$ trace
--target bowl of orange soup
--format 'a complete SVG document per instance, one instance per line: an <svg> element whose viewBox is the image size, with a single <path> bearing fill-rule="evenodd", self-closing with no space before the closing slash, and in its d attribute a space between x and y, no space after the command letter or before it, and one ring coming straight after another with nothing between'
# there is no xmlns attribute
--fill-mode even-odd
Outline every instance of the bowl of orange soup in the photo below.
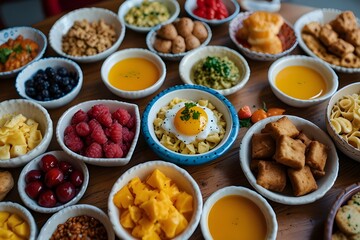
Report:
<svg viewBox="0 0 360 240"><path fill-rule="evenodd" d="M318 60L307 56L294 55L292 56L287 56L279 59L270 66L268 73L268 78L270 86L273 92L280 100L289 105L295 107L307 107L318 104L327 100L335 93L338 87L338 78L335 72L329 66Z"/></svg>
<svg viewBox="0 0 360 240"><path fill-rule="evenodd" d="M157 55L149 50L137 48L128 48L130 49L121 50L114 53L107 58L102 65L101 70L101 76L104 83L111 92L120 97L130 99L139 99L151 95L159 89L165 80L166 72L166 66L162 59Z"/></svg>
<svg viewBox="0 0 360 240"><path fill-rule="evenodd" d="M276 240L278 226L275 213L269 203L260 195L254 191L244 187L236 186L228 186L213 193L206 201L204 205L200 223L202 234L206 240L220 240L225 239L230 240L234 239L239 240L265 240Z"/></svg>

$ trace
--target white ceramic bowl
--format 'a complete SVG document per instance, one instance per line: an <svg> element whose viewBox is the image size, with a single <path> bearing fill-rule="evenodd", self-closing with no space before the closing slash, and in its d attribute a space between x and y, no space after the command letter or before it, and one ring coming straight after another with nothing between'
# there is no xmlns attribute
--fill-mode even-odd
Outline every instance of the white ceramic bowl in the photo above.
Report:
<svg viewBox="0 0 360 240"><path fill-rule="evenodd" d="M4 44L6 42L10 39L15 39L20 35L21 35L26 39L30 39L34 41L38 44L39 48L39 50L38 54L30 63L39 59L43 56L47 47L47 39L45 35L39 30L31 27L25 26L18 26L20 27L15 27L4 29L0 31L0 45ZM21 70L25 68L29 63L25 65L12 71L0 72L0 79L3 78L8 78L16 76Z"/></svg>
<svg viewBox="0 0 360 240"><path fill-rule="evenodd" d="M49 151L51 152L46 152L40 155L27 164L22 170L19 177L17 185L20 197L26 206L34 211L42 213L54 213L68 206L74 205L81 199L85 192L87 188L89 180L89 174L88 169L85 163L75 158L70 157L63 151ZM67 161L71 163L74 169L80 170L83 174L84 178L83 184L81 186L80 191L76 193L75 197L68 202L64 204L59 203L54 207L49 208L40 206L35 200L30 198L25 191L26 184L25 177L28 172L32 170L40 170L39 164L43 156L48 154L52 154L57 158L59 162L63 161Z"/></svg>
<svg viewBox="0 0 360 240"><path fill-rule="evenodd" d="M137 105L135 104L113 100L92 100L90 101L82 102L70 108L62 114L57 124L56 129L56 137L57 141L62 149L69 155L74 158L79 159L89 164L100 166L122 166L127 164L131 159L133 154L139 137L140 129L140 115L139 110ZM64 134L66 127L70 125L72 116L79 110L81 109L86 112L90 110L92 106L96 105L99 104L103 104L109 107L111 113L120 107L127 110L135 119L135 129L134 138L126 156L119 158L92 158L84 156L74 152L67 147L64 142Z"/></svg>
<svg viewBox="0 0 360 240"><path fill-rule="evenodd" d="M193 197L193 213L186 229L180 234L173 239L189 239L190 237L196 229L199 223L202 211L203 205L202 195L199 186L189 173L185 170L174 164L158 160L155 161L149 161L135 166L126 171L115 183L112 188L108 200L108 214L116 235L121 239L135 239L120 223L120 212L113 202L114 195L131 180L136 177L138 177L143 181L156 169L158 169L168 177L173 180L175 184L179 187L179 190L185 191Z"/></svg>
<svg viewBox="0 0 360 240"><path fill-rule="evenodd" d="M330 98L336 91L338 87L338 77L334 71L326 64L314 58L301 55L292 55L283 57L273 62L268 71L268 79L271 89L277 98L289 105L295 107L307 107L322 103ZM280 71L289 66L304 66L312 69L319 73L322 76L326 83L326 89L323 95L312 99L306 100L295 98L284 93L277 87L275 82L276 78Z"/></svg>
<svg viewBox="0 0 360 240"><path fill-rule="evenodd" d="M354 146L350 144L337 133L334 128L331 124L330 122L331 112L334 105L336 103L345 96L348 96L354 94L360 94L360 83L356 82L348 85L342 88L335 93L330 99L328 103L325 116L326 116L326 125L327 131L335 143L336 147L343 153L352 159L356 161L360 162L360 150L359 148L355 148Z"/></svg>
<svg viewBox="0 0 360 240"><path fill-rule="evenodd" d="M229 95L243 88L248 81L250 76L250 68L245 58L240 54L234 50L227 47L221 46L208 46L193 50L182 59L179 65L179 72L181 80L186 84L196 84L193 80L193 68L200 60L204 59L209 56L226 57L235 64L238 69L240 74L238 79L237 84L232 87L227 89L223 89L219 90L213 89L217 91L221 94L225 96Z"/></svg>
<svg viewBox="0 0 360 240"><path fill-rule="evenodd" d="M38 104L32 101L20 99L12 99L0 103L0 118L7 114L21 114L28 118L35 120L39 124L38 128L42 134L42 139L40 143L33 149L24 155L13 158L6 160L0 160L0 168L11 168L20 167L24 165L39 155L45 152L49 145L51 141L53 134L53 123L51 118L49 114L45 108Z"/></svg>
<svg viewBox="0 0 360 240"><path fill-rule="evenodd" d="M185 3L184 7L187 14L193 18L200 21L204 22L210 25L215 26L223 24L230 21L234 18L236 17L240 10L240 6L237 0L222 0L222 1L226 7L227 11L228 9L229 16L223 19L208 19L200 17L193 12L197 7L197 1L191 0L186 0Z"/></svg>
<svg viewBox="0 0 360 240"><path fill-rule="evenodd" d="M300 47L310 56L316 58L325 63L330 65L331 67L337 71L341 72L350 73L358 73L360 72L360 68L352 68L344 67L332 64L329 63L318 57L313 51L309 49L302 38L301 34L303 27L307 24L311 22L318 22L322 25L328 23L336 18L343 11L335 9L330 9L325 8L321 9L318 9L303 15L297 20L294 26L295 33L297 37ZM360 20L358 19L357 18L358 24L359 27L360 25Z"/></svg>
<svg viewBox="0 0 360 240"><path fill-rule="evenodd" d="M130 24L129 24L125 21L125 17L131 8L140 6L141 4L144 0L133 0L129 1L124 1L120 6L118 10L118 16L121 21L123 21L127 28L128 28L134 31L139 32L145 33L150 31L153 27L156 27L156 25L152 27L141 27ZM169 11L170 15L169 19L161 23L162 24L166 24L174 21L178 16L180 12L180 7L179 3L175 0L156 0L157 3L158 2L166 6ZM150 3L151 2L155 1L155 0L150 0Z"/></svg>
<svg viewBox="0 0 360 240"><path fill-rule="evenodd" d="M71 217L86 215L94 218L100 221L104 226L107 232L107 240L114 240L115 236L114 232L111 226L111 223L107 215L100 209L98 207L86 204L79 204L77 205L70 206L63 209L51 216L43 226L39 234L38 239L50 239L52 235L56 230L58 225L64 223Z"/></svg>
<svg viewBox="0 0 360 240"><path fill-rule="evenodd" d="M162 24L150 30L146 37L146 43L149 50L157 54L163 59L165 60L176 61L180 60L191 51L186 51L186 52L174 54L175 53L163 53L158 51L154 48L154 44L156 37L157 31L161 28ZM204 40L198 48L208 45L212 37L212 31L209 25L204 22L203 23L208 33L206 40Z"/></svg>
<svg viewBox="0 0 360 240"><path fill-rule="evenodd" d="M56 53L62 56L73 60L77 62L83 63L87 63L99 61L104 59L117 50L122 42L125 36L125 27L123 22L121 22L115 13L107 9L99 8L93 8L81 8L70 12L66 14L56 21L50 30L49 35L49 39L50 45ZM72 56L63 52L62 49L62 38L69 30L73 25L75 21L80 21L85 19L89 22L100 21L98 20L102 19L108 24L113 26L117 35L117 39L116 40L111 47L102 52L95 55L87 56Z"/></svg>
<svg viewBox="0 0 360 240"><path fill-rule="evenodd" d="M230 38L232 41L241 52L247 57L254 60L265 61L273 61L288 54L294 50L298 43L297 40L296 36L294 31L290 31L286 37L291 44L288 45L290 46L286 46L283 52L277 54L273 54L258 52L251 50L245 46L243 45L237 40L236 35L237 31L243 26L243 21L247 18L253 13L251 12L241 12L230 22L229 27L229 34ZM285 24L292 30L293 30L292 25L285 20Z"/></svg>
<svg viewBox="0 0 360 240"><path fill-rule="evenodd" d="M16 214L28 223L30 228L30 235L28 239L31 240L39 239L37 237L37 235L38 231L36 223L33 216L31 214L26 208L21 205L17 203L11 202L0 202L0 211L4 211Z"/></svg>
<svg viewBox="0 0 360 240"><path fill-rule="evenodd" d="M120 97L130 99L137 99L145 97L150 95L157 91L162 85L165 79L166 75L166 66L162 59L154 53L148 50L139 48L131 48L118 51L109 56L103 63L101 69L101 76L103 81L105 85L111 92ZM109 81L108 76L110 71L115 64L123 60L129 58L142 58L148 60L155 65L159 73L159 77L157 81L151 86L145 89L141 90L132 91L122 90L113 86Z"/></svg>
<svg viewBox="0 0 360 240"><path fill-rule="evenodd" d="M176 85L163 91L153 98L147 106L143 113L141 127L145 140L155 153L163 159L181 165L197 165L207 163L216 159L227 152L231 147L237 136L239 128L239 123L236 111L233 106L224 96L209 88L197 85ZM225 133L224 137L216 147L207 152L200 154L181 154L168 149L160 143L155 134L153 123L160 108L168 105L174 97L195 101L202 99L207 99L222 114L226 122Z"/></svg>
<svg viewBox="0 0 360 240"><path fill-rule="evenodd" d="M229 186L218 190L209 196L204 205L200 223L201 229L203 236L206 240L211 240L213 238L210 232L208 224L209 214L212 208L216 202L225 197L234 195L243 197L251 201L256 204L256 206L260 209L264 216L266 221L267 228L266 237L265 239L270 240L275 240L277 235L278 224L276 219L276 215L274 211L268 202L259 194L254 191L244 187L238 186Z"/></svg>
<svg viewBox="0 0 360 240"><path fill-rule="evenodd" d="M35 102L39 104L48 109L58 108L67 104L73 100L77 96L81 89L83 82L83 74L81 69L79 65L73 61L65 58L49 57L51 58L44 58L34 62L27 66L24 70L20 72L16 79L16 84L15 82L16 89L19 95L24 98ZM41 101L34 99L30 97L26 94L26 89L25 85L26 81L33 78L36 74L38 70L45 70L48 66L56 70L62 67L66 68L70 72L72 72L76 74L78 81L77 85L68 93L62 97L55 99L47 101Z"/></svg>
<svg viewBox="0 0 360 240"><path fill-rule="evenodd" d="M244 136L240 144L240 150L239 155L241 168L251 185L263 196L272 201L289 205L299 205L311 203L323 197L326 193L333 185L338 175L339 161L335 146L332 140L326 133L313 123L309 121L299 117L289 115L283 115L281 116L275 116L263 119L251 126ZM281 193L270 191L257 184L256 179L256 175L250 170L251 154L251 141L253 134L258 133L264 128L266 124L277 120L283 116L287 116L298 129L303 131L310 139L314 139L322 143L328 147L328 156L325 168L324 170L326 175L317 180L318 189L306 195L297 197L290 193L285 192ZM290 185L290 182L286 183Z"/></svg>

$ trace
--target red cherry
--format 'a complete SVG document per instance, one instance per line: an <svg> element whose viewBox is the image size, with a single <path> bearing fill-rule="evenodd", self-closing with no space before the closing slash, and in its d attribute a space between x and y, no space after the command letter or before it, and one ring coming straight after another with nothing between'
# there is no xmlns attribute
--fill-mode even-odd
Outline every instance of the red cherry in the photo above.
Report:
<svg viewBox="0 0 360 240"><path fill-rule="evenodd" d="M25 190L26 194L32 199L36 199L39 195L39 194L44 187L42 182L38 180L34 180L26 185Z"/></svg>
<svg viewBox="0 0 360 240"><path fill-rule="evenodd" d="M44 191L43 191L39 194L38 203L40 206L47 207L54 207L56 205L57 201L55 195L52 190L48 189Z"/></svg>
<svg viewBox="0 0 360 240"><path fill-rule="evenodd" d="M73 167L72 166L69 162L65 161L60 161L59 164L59 169L65 174L63 175L68 175L73 171Z"/></svg>
<svg viewBox="0 0 360 240"><path fill-rule="evenodd" d="M50 154L47 154L42 157L40 162L39 163L40 169L45 172L48 172L49 170L58 166L58 160L54 155Z"/></svg>
<svg viewBox="0 0 360 240"><path fill-rule="evenodd" d="M65 203L69 201L75 197L75 192L76 194L75 187L71 182L69 182L67 181L60 184L56 187L56 191L55 191L57 199L62 203Z"/></svg>
<svg viewBox="0 0 360 240"><path fill-rule="evenodd" d="M46 186L50 188L54 187L62 182L63 182L64 178L64 174L61 172L59 168L51 168L45 175L45 179L44 181Z"/></svg>
<svg viewBox="0 0 360 240"><path fill-rule="evenodd" d="M25 182L28 183L29 183L36 180L41 180L42 178L42 172L41 170L33 169L26 173L25 178Z"/></svg>
<svg viewBox="0 0 360 240"><path fill-rule="evenodd" d="M75 170L71 173L70 178L70 180L72 184L76 187L78 187L82 185L84 180L84 178L83 173L79 170Z"/></svg>

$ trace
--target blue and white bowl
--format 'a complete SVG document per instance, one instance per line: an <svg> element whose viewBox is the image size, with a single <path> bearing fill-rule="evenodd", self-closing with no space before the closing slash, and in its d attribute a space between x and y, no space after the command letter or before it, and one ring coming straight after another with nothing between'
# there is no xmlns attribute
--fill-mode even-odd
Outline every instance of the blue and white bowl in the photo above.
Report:
<svg viewBox="0 0 360 240"><path fill-rule="evenodd" d="M218 158L224 154L229 150L236 139L239 128L239 123L235 108L233 106L223 95L212 89L197 85L177 85L164 90L152 99L145 109L142 117L141 126L143 134L147 143L154 152L163 159L177 164L186 165L198 165L210 162ZM168 104L174 97L190 100L197 101L201 99L205 99L212 103L219 112L222 113L226 123L225 133L224 137L216 147L205 153L191 155L178 153L168 149L160 143L156 136L153 123L160 109Z"/></svg>

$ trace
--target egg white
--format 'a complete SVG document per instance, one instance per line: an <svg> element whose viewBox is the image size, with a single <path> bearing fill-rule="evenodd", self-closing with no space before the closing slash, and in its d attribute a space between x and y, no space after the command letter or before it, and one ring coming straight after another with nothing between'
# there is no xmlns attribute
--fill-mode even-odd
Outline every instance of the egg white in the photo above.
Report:
<svg viewBox="0 0 360 240"><path fill-rule="evenodd" d="M205 127L202 131L195 135L190 135L192 136L181 134L183 133L178 132L174 124L175 117L178 111L185 106L185 102L180 102L174 106L170 109L166 111L165 118L162 124L162 127L164 130L174 134L181 141L186 144L190 144L196 140L202 140L207 138L210 134L219 133L220 129L217 124L217 119L213 111L206 107L202 106L201 106L196 103L197 106L201 108L206 112L208 119L208 121Z"/></svg>

